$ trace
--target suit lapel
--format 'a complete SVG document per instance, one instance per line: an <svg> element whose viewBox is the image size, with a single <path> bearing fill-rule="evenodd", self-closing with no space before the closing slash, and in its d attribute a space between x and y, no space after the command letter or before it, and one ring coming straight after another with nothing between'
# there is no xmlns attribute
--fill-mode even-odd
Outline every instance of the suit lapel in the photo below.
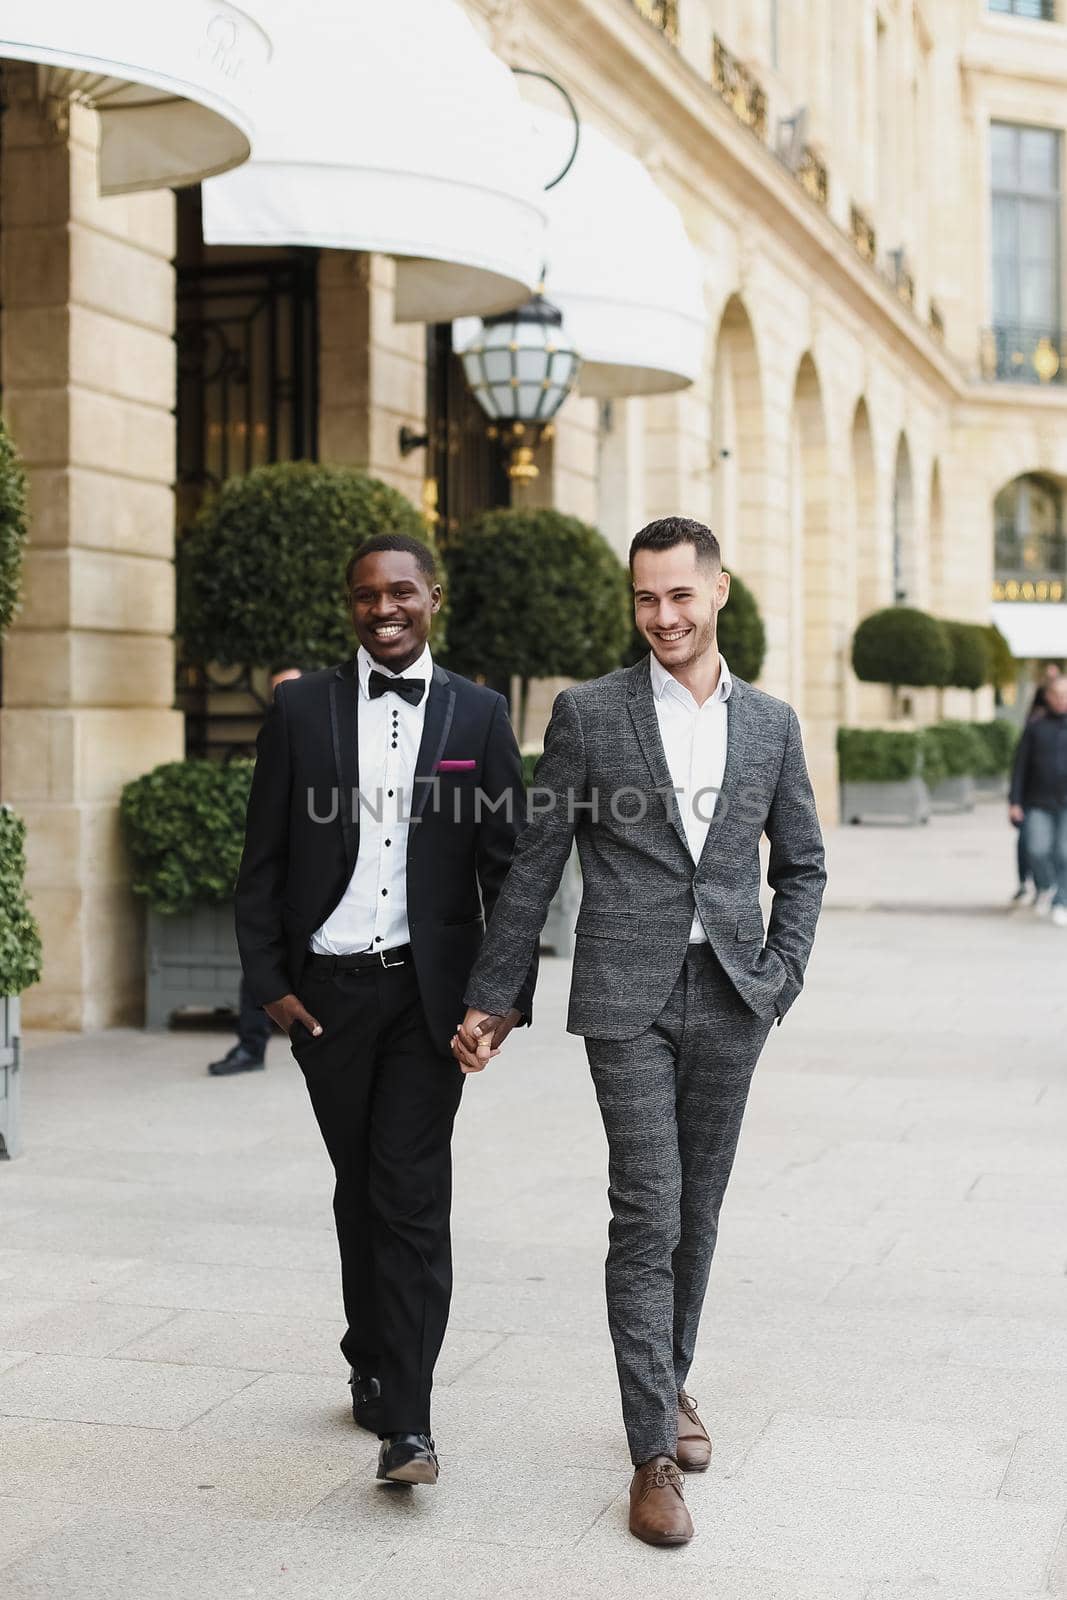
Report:
<svg viewBox="0 0 1067 1600"><path fill-rule="evenodd" d="M674 787L667 763L659 727L651 681L650 658L646 658L631 669L629 710L637 737L656 788L666 792ZM676 797L673 793L662 796L668 816L688 856L689 848Z"/></svg>
<svg viewBox="0 0 1067 1600"><path fill-rule="evenodd" d="M339 811L349 876L354 871L359 845L358 766L358 712L359 688L355 659L335 669L330 685L330 713L331 733L339 794Z"/></svg>
<svg viewBox="0 0 1067 1600"><path fill-rule="evenodd" d="M698 866L702 866L716 844L717 838L736 800L741 776L751 743L750 704L745 681L735 678L727 703L727 752L723 781Z"/></svg>
<svg viewBox="0 0 1067 1600"><path fill-rule="evenodd" d="M411 812L413 818L421 816L433 787L432 779L443 753L454 715L456 692L447 673L435 663L429 689L420 748L416 759L414 789Z"/></svg>

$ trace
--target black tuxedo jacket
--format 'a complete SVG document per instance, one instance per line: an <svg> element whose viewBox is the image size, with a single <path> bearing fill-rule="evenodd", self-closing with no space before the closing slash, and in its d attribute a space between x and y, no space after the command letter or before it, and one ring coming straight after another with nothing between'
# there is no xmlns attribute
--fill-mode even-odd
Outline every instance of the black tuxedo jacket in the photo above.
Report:
<svg viewBox="0 0 1067 1600"><path fill-rule="evenodd" d="M353 873L359 847L361 802L377 805L380 774L358 772L359 683L355 660L280 684L259 737L235 902L237 937L245 976L255 998L263 1005L299 990L310 937L337 905ZM520 756L502 696L434 665L417 759L406 870L409 930L419 989L430 1028L444 1055L464 1011L464 989L526 815ZM516 1006L529 1021L537 966L535 959ZM476 763L470 769L437 771L440 762Z"/></svg>

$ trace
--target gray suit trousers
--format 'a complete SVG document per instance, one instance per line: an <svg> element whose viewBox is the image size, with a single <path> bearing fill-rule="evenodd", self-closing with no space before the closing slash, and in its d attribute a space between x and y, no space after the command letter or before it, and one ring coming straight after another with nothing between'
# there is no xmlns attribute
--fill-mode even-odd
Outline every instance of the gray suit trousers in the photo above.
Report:
<svg viewBox="0 0 1067 1600"><path fill-rule="evenodd" d="M608 1140L611 1219L606 1270L607 1307L620 1384L624 1420L633 1462L639 1464L659 1454L677 1453L677 1397L689 1373L717 1235L719 1212L735 1155L750 1082L773 1019L758 1017L744 1004L707 943L691 945L668 1003L650 1028L630 1040L586 1039L586 1050Z"/></svg>

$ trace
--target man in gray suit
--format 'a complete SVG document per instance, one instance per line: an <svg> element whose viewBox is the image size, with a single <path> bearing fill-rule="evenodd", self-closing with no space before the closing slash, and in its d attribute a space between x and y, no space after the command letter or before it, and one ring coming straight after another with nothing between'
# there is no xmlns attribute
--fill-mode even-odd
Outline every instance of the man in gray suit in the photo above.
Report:
<svg viewBox="0 0 1067 1600"><path fill-rule="evenodd" d="M452 1043L464 1070L480 1070L495 1053L491 1038L520 991L574 838L583 877L567 1028L583 1037L608 1140L611 1219L606 1274L608 1312L634 1474L630 1494L630 1530L649 1544L683 1544L693 1535L680 1470L706 1470L712 1445L685 1389L715 1244L719 1212L736 1149L751 1077L769 1031L798 997L812 945L825 881L823 846L796 715L791 708L732 675L717 646L717 617L730 594L717 540L708 528L687 519L667 517L637 533L630 550L636 622L652 653L632 668L564 690L557 698L532 792L533 819L520 838L466 989L467 1014ZM765 939L760 903L762 833L771 842L767 877L774 897Z"/></svg>

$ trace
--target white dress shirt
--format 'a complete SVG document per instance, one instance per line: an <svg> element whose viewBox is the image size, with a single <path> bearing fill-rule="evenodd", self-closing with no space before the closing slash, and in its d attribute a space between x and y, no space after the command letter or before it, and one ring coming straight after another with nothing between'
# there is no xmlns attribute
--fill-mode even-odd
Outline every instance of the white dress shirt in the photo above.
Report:
<svg viewBox="0 0 1067 1600"><path fill-rule="evenodd" d="M720 655L720 675L718 685L709 699L699 706L690 691L651 655L651 679L660 736L693 863L699 862L723 780L727 753L728 722L727 703L733 684L725 658ZM697 913L693 921L689 942L706 942L707 936Z"/></svg>
<svg viewBox="0 0 1067 1600"><path fill-rule="evenodd" d="M309 947L314 953L335 955L386 950L409 942L406 867L413 787L433 667L428 645L418 660L398 675L376 662L361 645L357 654L359 701L357 720L359 788L359 842L355 869L340 901L311 939ZM390 691L372 700L368 690L372 669L388 676L422 680L426 688L417 706ZM341 796L342 805L350 804L351 796Z"/></svg>

